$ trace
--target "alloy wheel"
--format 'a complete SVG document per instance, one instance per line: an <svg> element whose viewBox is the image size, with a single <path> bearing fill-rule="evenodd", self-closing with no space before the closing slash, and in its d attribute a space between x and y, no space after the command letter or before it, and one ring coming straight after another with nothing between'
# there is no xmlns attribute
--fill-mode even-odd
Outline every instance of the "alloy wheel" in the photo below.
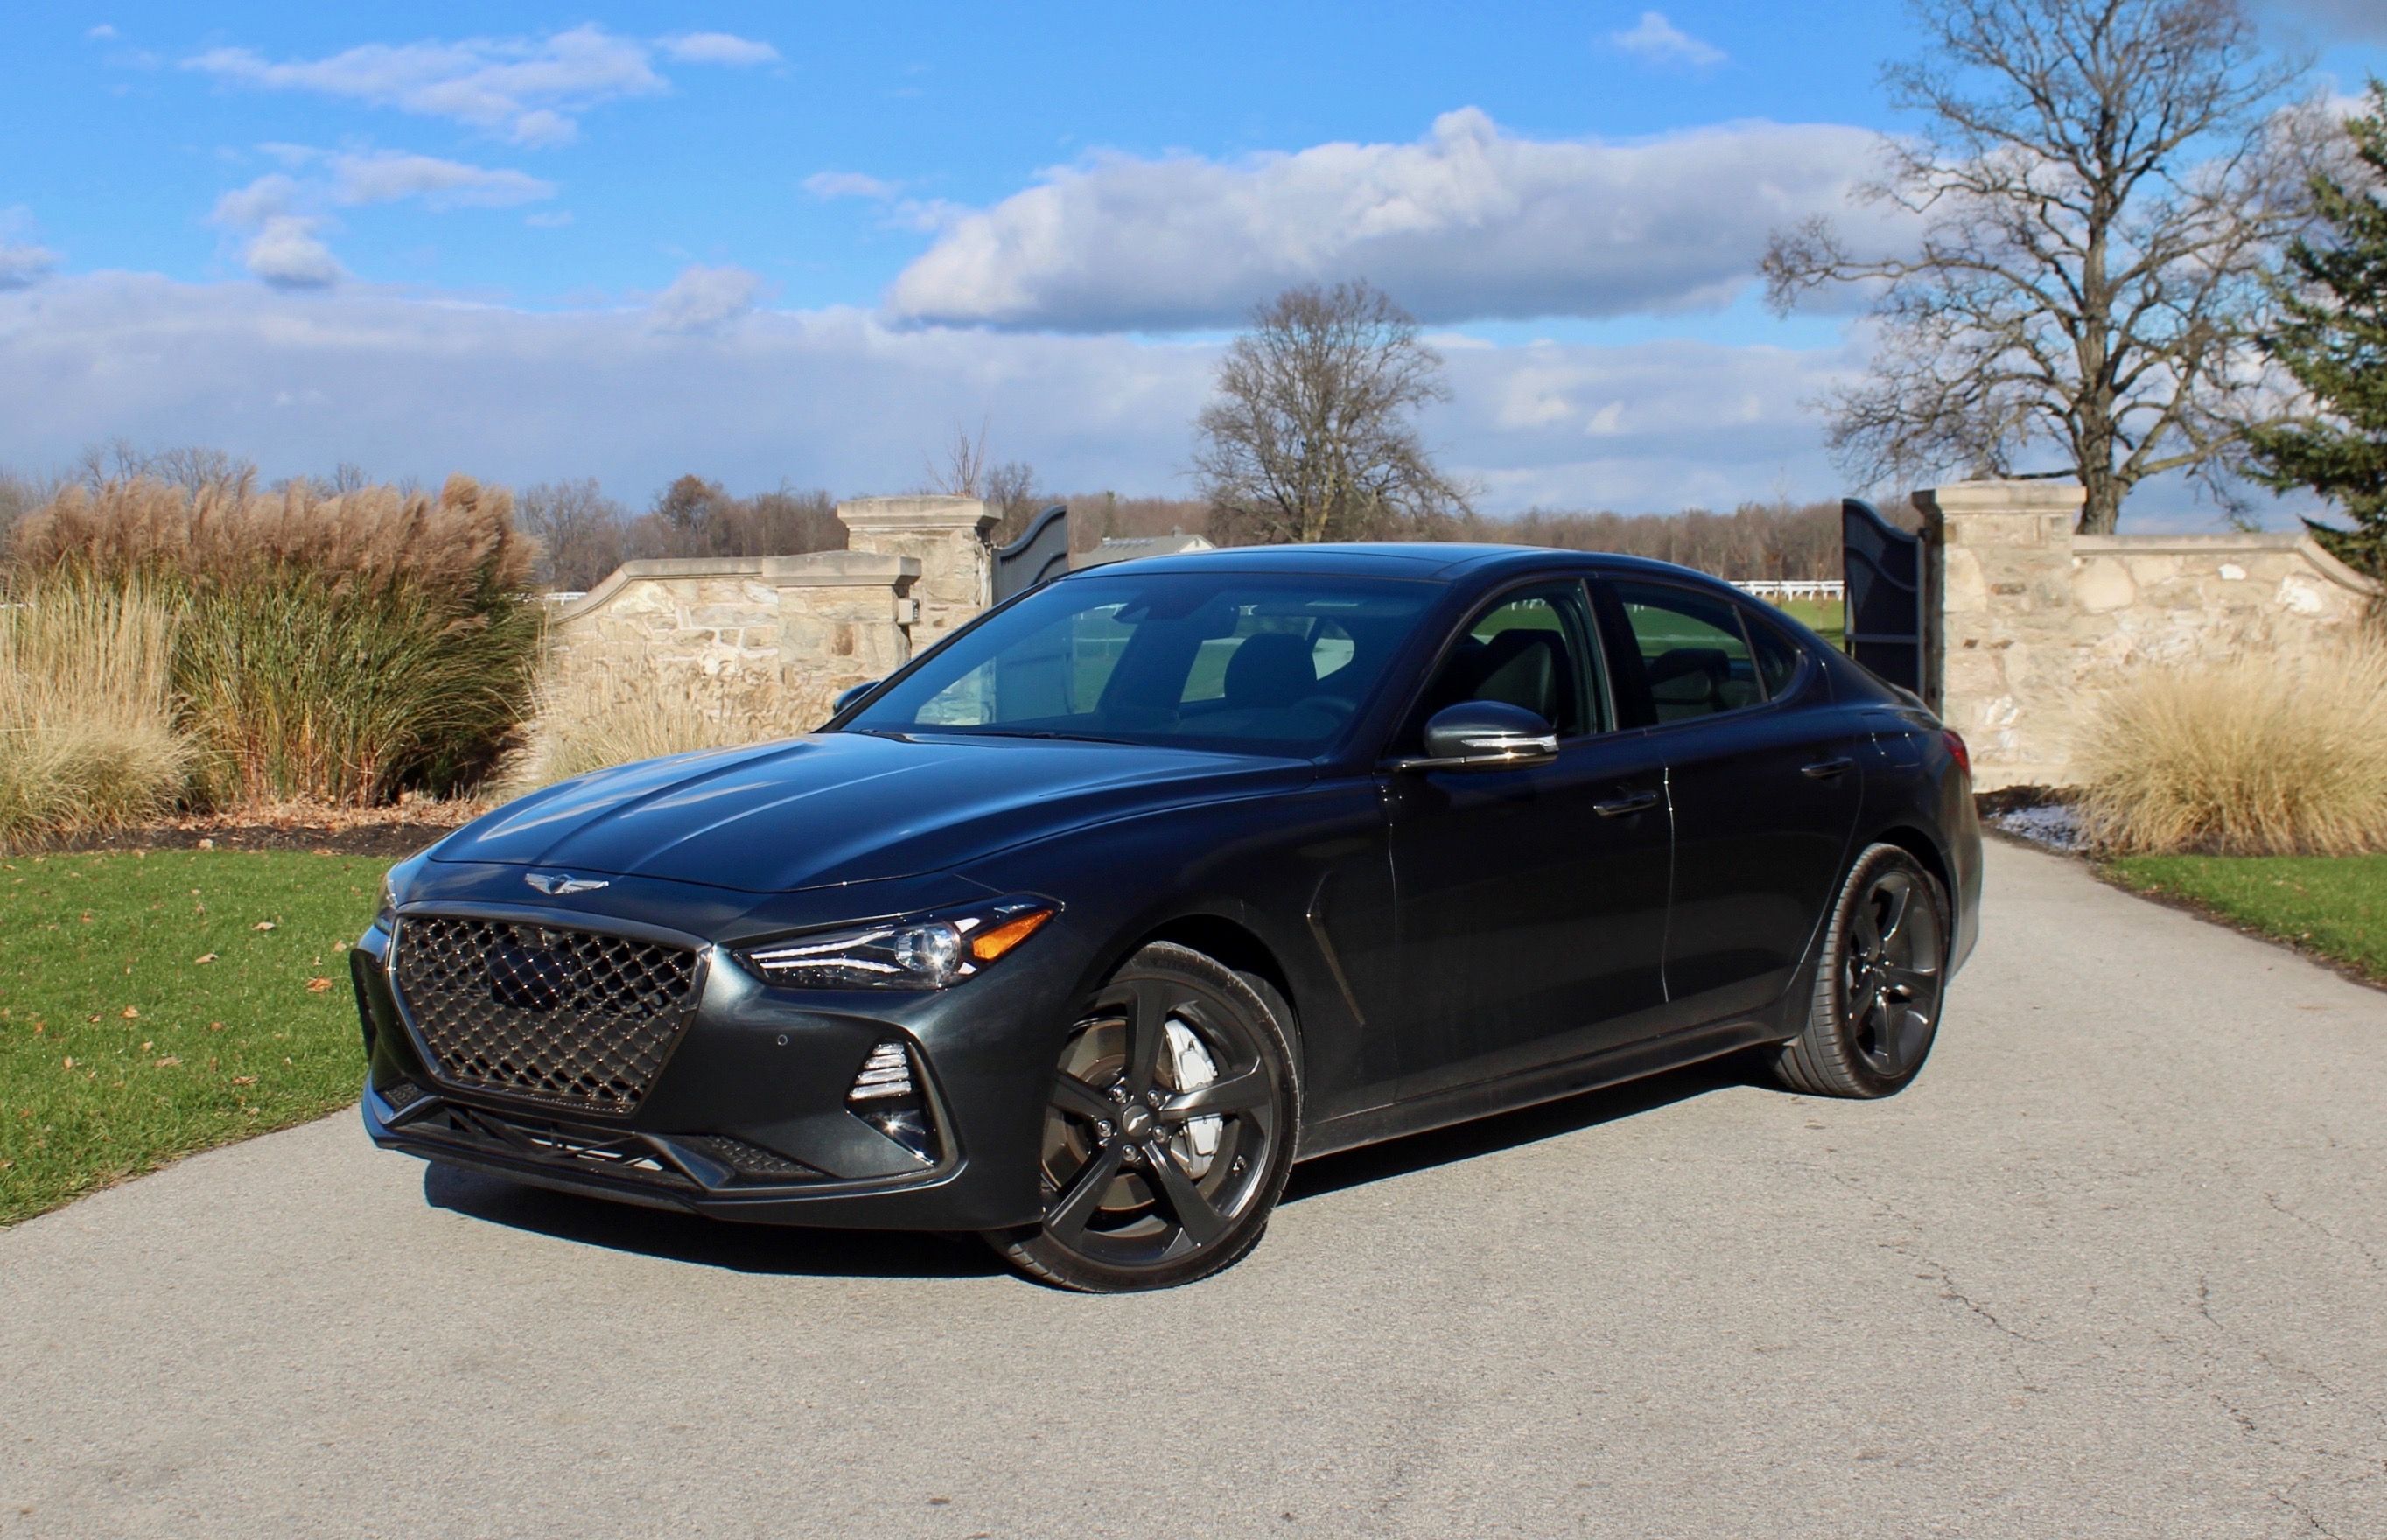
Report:
<svg viewBox="0 0 2387 1540"><path fill-rule="evenodd" d="M1849 1041L1867 1067L1885 1079L1897 1079L1912 1070L1928 1050L1940 1009L1945 946L1938 907L1923 896L1919 873L1889 865L1876 875L1849 914L1849 934L1842 960L1842 1002Z"/></svg>

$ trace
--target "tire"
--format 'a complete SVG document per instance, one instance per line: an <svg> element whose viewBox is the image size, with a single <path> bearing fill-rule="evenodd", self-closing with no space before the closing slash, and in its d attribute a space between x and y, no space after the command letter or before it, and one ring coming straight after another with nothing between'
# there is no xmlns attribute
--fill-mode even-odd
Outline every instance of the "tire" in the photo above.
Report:
<svg viewBox="0 0 2387 1540"><path fill-rule="evenodd" d="M1772 1067L1776 1079L1794 1092L1848 1098L1877 1098L1894 1094L1911 1083L1927 1058L1936 1038L1944 1000L1948 944L1952 930L1946 894L1938 880L1913 854L1895 845L1876 842L1861 852L1841 887L1817 958L1806 1027L1800 1036L1778 1049Z"/></svg>
<svg viewBox="0 0 2387 1540"><path fill-rule="evenodd" d="M1300 1089L1281 996L1202 953L1172 943L1154 943L1138 951L1079 1012L1055 1066L1040 1157L1046 1212L1041 1223L984 1237L1011 1265L1032 1279L1072 1291L1112 1293L1173 1287L1208 1277L1234 1264L1258 1243L1289 1174L1299 1131Z"/></svg>

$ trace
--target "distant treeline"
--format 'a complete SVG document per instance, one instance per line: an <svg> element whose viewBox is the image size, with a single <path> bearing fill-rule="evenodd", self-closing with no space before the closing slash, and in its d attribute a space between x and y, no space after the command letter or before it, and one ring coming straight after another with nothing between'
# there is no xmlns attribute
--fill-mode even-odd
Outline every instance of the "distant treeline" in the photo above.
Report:
<svg viewBox="0 0 2387 1540"><path fill-rule="evenodd" d="M626 561L643 558L789 554L844 548L846 530L835 516L836 494L791 486L743 496L729 493L720 482L687 473L638 511L607 495L593 478L533 485L515 498L516 523L538 542L534 581L554 591L586 590ZM1732 578L1802 579L1838 576L1841 566L1838 502L1743 504L1727 513L1696 509L1668 514L1534 510L1509 517L1469 515L1452 531L1455 538L1642 555ZM991 499L1003 518L994 534L998 542L1017 536L1042 508L1062 501L1071 509L1071 548L1082 553L1105 540L1195 532L1218 540L1207 505L1196 499L1080 493L1028 493L1016 479ZM49 501L61 487L145 477L196 491L256 477L255 466L213 449L189 448L140 453L120 443L88 452L68 475L35 479L0 469L0 539L19 518ZM366 485L363 472L343 465L325 477L294 478L325 498Z"/></svg>

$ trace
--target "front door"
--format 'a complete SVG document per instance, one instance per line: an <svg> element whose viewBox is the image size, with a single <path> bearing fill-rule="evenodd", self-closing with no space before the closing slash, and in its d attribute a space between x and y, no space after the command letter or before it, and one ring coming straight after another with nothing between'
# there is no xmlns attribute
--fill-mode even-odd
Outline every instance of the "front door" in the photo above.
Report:
<svg viewBox="0 0 2387 1540"><path fill-rule="evenodd" d="M1527 768L1393 772L1388 782L1403 998L1399 1025L1403 1094L1414 1096L1489 1080L1656 1031L1664 1004L1661 967L1668 898L1670 824L1662 765L1643 733L1616 734L1613 698L1580 582L1542 583L1498 597L1455 637L1398 746L1414 753L1425 717L1464 699L1498 700L1534 711L1558 728L1562 747L1555 763Z"/></svg>

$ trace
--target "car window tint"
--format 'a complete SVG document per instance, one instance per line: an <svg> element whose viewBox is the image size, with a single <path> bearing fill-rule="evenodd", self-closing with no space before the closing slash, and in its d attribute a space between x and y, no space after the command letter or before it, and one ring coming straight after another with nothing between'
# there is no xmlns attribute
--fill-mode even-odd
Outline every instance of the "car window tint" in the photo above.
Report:
<svg viewBox="0 0 2387 1540"><path fill-rule="evenodd" d="M1472 700L1497 701L1528 709L1551 723L1562 738L1604 729L1607 696L1596 650L1588 646L1589 626L1579 585L1565 582L1502 598L1472 621L1446 657L1425 696L1416 726L1447 706Z"/></svg>
<svg viewBox="0 0 2387 1540"><path fill-rule="evenodd" d="M1121 574L1064 579L999 612L939 651L846 724L852 730L936 731L1110 738L1276 752L1307 752L1332 740L1371 695L1434 590L1424 585L1324 575L1313 578L1233 573Z"/></svg>
<svg viewBox="0 0 2387 1540"><path fill-rule="evenodd" d="M1768 699L1777 699L1787 689L1798 669L1801 650L1780 632L1763 621L1745 618L1747 630L1754 645L1758 670Z"/></svg>
<svg viewBox="0 0 2387 1540"><path fill-rule="evenodd" d="M1636 641L1648 689L1659 722L1667 723L1723 713L1757 703L1765 697L1738 614L1729 601L1663 585L1617 582L1613 587Z"/></svg>

